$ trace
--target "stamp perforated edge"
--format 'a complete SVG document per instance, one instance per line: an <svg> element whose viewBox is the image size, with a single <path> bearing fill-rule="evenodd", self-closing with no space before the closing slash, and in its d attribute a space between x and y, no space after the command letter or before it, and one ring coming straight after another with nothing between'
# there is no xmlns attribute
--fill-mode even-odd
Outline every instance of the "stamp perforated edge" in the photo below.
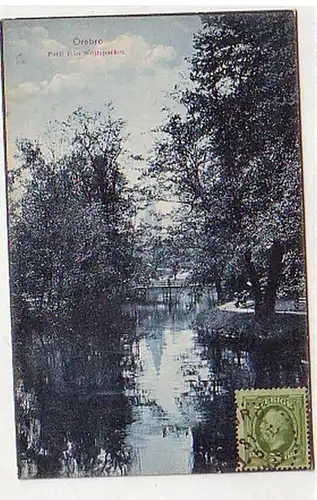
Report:
<svg viewBox="0 0 317 500"><path fill-rule="evenodd" d="M235 414L236 422L236 430L235 434L236 438L236 447L237 459L236 472L280 471L308 470L312 469L312 465L310 443L310 427L308 417L309 413L308 406L308 388L303 386L301 387L286 387L280 388L276 387L272 388L248 389L241 388L234 391ZM299 466L287 466L279 465L276 467L272 467L258 466L245 468L248 466L242 460L240 452L240 441L243 437L241 434L241 417L239 414L240 410L239 409L240 395L244 394L261 395L270 395L293 394L297 391L301 391L304 396L304 411L305 433L306 455L306 464Z"/></svg>

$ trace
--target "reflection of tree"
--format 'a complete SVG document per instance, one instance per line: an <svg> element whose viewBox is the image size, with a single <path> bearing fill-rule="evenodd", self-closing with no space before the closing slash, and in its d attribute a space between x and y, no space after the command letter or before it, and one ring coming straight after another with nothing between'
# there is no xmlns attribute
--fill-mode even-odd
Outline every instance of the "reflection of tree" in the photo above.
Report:
<svg viewBox="0 0 317 500"><path fill-rule="evenodd" d="M255 383L257 388L266 387L307 386L309 378L308 366L301 361L307 359L307 332L306 319L302 316L292 316L282 315L283 325L281 325L282 321L276 321L271 327L273 332L278 332L280 335L272 335L260 342L255 352L255 362L256 379Z"/></svg>
<svg viewBox="0 0 317 500"><path fill-rule="evenodd" d="M58 335L53 343L49 330L44 341L45 348L37 349L34 345L31 357L27 358L28 370L35 372L33 400L27 391L17 399L17 439L20 473L26 460L33 464L36 477L55 477L59 475L109 475L126 473L130 458L130 451L125 444L125 427L131 420L131 411L128 400L124 393L125 384L124 371L129 370L134 363L134 355L132 351L133 329L130 320L120 317L117 313L117 321L110 326L101 319L96 329L96 321L91 318L91 329L85 329L74 321L71 329L72 335L68 337L70 324L60 325L64 327L64 337ZM129 379L128 384L131 389L133 380ZM88 320L83 326L88 328Z"/></svg>
<svg viewBox="0 0 317 500"><path fill-rule="evenodd" d="M160 375L162 357L163 353L164 346L164 342L163 329L160 336L155 336L155 337L151 335L146 338L146 343L151 352L153 360L153 364L154 364L157 375Z"/></svg>
<svg viewBox="0 0 317 500"><path fill-rule="evenodd" d="M235 467L235 430L234 389L242 387L252 387L254 377L252 363L248 353L236 347L230 348L217 342L213 344L210 339L202 336L199 341L203 348L203 358L208 359L209 371L209 379L194 387L197 401L197 408L204 419L193 429L194 443L194 467L193 472L200 472L233 471Z"/></svg>
<svg viewBox="0 0 317 500"><path fill-rule="evenodd" d="M202 356L208 360L209 370L209 379L202 384L198 384L194 387L198 408L203 417L202 422L193 429L194 443L194 472L233 471L235 467L236 446L235 441L235 419L234 390L244 388L260 388L307 385L308 375L306 366L300 361L306 357L306 327L302 317L288 318L284 315L281 320L277 318L268 328L268 337L261 340L251 341L253 334L252 325L244 324L244 336L241 335L242 324L238 324L235 332L227 325L221 327L219 322L211 332L199 331L198 340L203 349ZM236 339L245 339L243 348L243 342L237 342Z"/></svg>
<svg viewBox="0 0 317 500"><path fill-rule="evenodd" d="M229 472L235 470L235 448L236 444L235 433L235 420L233 399L232 395L227 396L219 395L212 400L207 398L203 400L204 418L203 422L194 427L193 431L194 443L193 447L194 455L194 467L193 472L200 473L223 471Z"/></svg>
<svg viewBox="0 0 317 500"><path fill-rule="evenodd" d="M154 365L156 369L156 373L159 374L164 347L164 328L168 327L172 333L174 329L175 324L178 331L181 327L187 328L189 319L188 316L188 312L182 308L182 304L175 304L171 307L164 305L139 306L138 311L138 316L139 330L144 334L146 343L152 353Z"/></svg>

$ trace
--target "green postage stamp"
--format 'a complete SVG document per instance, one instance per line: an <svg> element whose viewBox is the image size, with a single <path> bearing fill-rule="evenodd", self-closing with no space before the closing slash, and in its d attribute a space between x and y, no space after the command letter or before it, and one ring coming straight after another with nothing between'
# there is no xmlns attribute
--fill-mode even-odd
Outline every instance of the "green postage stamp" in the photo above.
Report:
<svg viewBox="0 0 317 500"><path fill-rule="evenodd" d="M278 389L238 390L235 392L236 404L238 458L237 471L289 469L306 469L310 467L310 456L309 449L306 388L280 388Z"/></svg>

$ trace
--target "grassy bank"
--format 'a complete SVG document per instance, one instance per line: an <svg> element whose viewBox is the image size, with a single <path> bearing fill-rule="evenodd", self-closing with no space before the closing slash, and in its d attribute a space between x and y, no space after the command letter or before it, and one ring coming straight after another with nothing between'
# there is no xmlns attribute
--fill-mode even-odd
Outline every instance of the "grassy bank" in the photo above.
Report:
<svg viewBox="0 0 317 500"><path fill-rule="evenodd" d="M253 347L257 348L268 344L272 346L275 344L280 345L286 342L289 344L300 345L307 344L307 327L306 323L307 319L305 315L280 314L276 314L269 320L264 323L256 321L253 313L238 314L232 311L223 311L216 308L212 308L198 314L196 321L196 327L200 336L204 337L211 342L216 342L223 341L240 343L242 347Z"/></svg>

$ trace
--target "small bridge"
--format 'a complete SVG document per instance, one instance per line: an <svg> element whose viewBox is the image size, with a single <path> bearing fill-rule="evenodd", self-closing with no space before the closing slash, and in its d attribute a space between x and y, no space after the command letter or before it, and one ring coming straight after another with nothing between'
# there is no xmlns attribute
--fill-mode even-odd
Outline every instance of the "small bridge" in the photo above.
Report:
<svg viewBox="0 0 317 500"><path fill-rule="evenodd" d="M175 279L166 279L162 280L151 280L148 285L137 285L136 289L160 289L179 288L187 288L195 286L196 285L190 285L186 284L185 280Z"/></svg>
<svg viewBox="0 0 317 500"><path fill-rule="evenodd" d="M178 302L182 294L186 294L191 297L191 301L195 301L196 299L195 289L196 285L187 283L186 280L169 278L171 279L151 280L148 285L140 284L135 287L138 292L143 300L149 301L162 302Z"/></svg>

